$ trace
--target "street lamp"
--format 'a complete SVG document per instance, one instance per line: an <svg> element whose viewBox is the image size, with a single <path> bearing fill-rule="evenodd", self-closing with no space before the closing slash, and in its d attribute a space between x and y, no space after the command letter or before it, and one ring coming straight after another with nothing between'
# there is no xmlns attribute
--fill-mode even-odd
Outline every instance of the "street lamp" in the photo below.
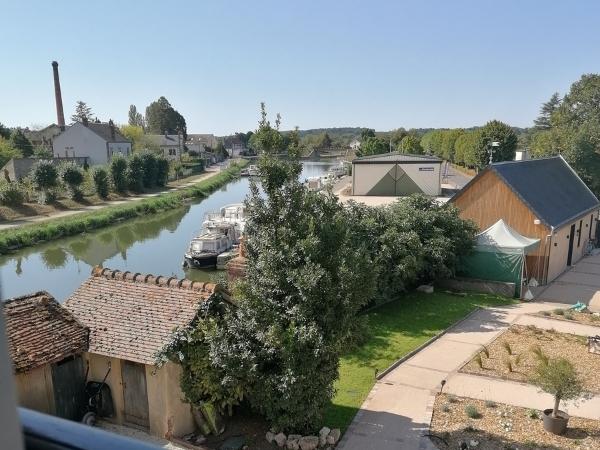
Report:
<svg viewBox="0 0 600 450"><path fill-rule="evenodd" d="M500 145L501 144L497 141L493 141L490 145L490 151L489 164L491 165L493 162L493 157L494 147L499 147Z"/></svg>

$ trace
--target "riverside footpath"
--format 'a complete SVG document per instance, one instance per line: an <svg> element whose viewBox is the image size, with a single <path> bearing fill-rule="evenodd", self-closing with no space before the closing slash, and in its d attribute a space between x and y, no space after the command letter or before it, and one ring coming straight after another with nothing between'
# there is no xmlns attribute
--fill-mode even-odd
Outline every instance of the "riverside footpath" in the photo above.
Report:
<svg viewBox="0 0 600 450"><path fill-rule="evenodd" d="M186 178L185 180L181 180L175 185L162 190L150 193L137 195L133 195L124 199L111 201L107 201L97 205L83 206L80 208L63 211L59 211L44 215L38 215L21 218L13 221L0 223L0 231L16 228L22 226L44 222L50 220L75 216L84 213L101 210L109 207L129 204L146 199L159 196L168 193L186 189L202 181L215 176L220 172L222 166L212 166L207 168L204 173Z"/></svg>

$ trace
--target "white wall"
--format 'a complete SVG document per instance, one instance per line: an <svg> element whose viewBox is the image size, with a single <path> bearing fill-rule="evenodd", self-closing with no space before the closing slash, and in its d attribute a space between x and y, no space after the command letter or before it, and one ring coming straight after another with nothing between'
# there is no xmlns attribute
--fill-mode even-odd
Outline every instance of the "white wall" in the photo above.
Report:
<svg viewBox="0 0 600 450"><path fill-rule="evenodd" d="M114 154L121 154L126 157L131 154L131 143L108 143L102 138L81 123L76 123L67 128L64 132L54 138L53 143L53 152L56 157L67 157L77 156L79 157L88 156L90 165L99 165L108 163Z"/></svg>

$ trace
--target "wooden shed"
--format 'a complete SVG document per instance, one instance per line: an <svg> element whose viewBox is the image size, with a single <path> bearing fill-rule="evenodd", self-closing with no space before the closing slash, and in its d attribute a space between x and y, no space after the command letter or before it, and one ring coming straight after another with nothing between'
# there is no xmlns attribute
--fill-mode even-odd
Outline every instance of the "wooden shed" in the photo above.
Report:
<svg viewBox="0 0 600 450"><path fill-rule="evenodd" d="M562 157L558 156L539 159L494 163L482 171L451 199L452 203L460 209L462 218L473 220L482 231L501 219L523 236L540 239L540 246L527 257L526 274L528 279L535 278L539 284L545 284L553 280L583 257L589 243L595 241L600 204L596 197Z"/></svg>

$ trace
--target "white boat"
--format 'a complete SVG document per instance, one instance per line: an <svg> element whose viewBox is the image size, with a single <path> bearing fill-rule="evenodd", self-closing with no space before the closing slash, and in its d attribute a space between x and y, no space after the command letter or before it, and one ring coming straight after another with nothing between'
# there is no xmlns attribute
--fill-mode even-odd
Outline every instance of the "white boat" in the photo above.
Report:
<svg viewBox="0 0 600 450"><path fill-rule="evenodd" d="M217 265L217 260L219 255L232 249L235 243L239 241L239 235L234 224L222 222L214 225L213 229L208 229L196 237L191 240L189 247L184 256L183 266L194 268L215 268Z"/></svg>
<svg viewBox="0 0 600 450"><path fill-rule="evenodd" d="M240 175L243 176L251 176L249 177L255 176L259 176L259 170L257 166L255 165L251 165L247 168L243 169L240 171Z"/></svg>
<svg viewBox="0 0 600 450"><path fill-rule="evenodd" d="M246 211L244 203L235 203L221 207L218 212L207 213L204 219L203 226L210 230L212 229L220 223L229 223L234 225L239 235L243 234L245 226L246 216Z"/></svg>

